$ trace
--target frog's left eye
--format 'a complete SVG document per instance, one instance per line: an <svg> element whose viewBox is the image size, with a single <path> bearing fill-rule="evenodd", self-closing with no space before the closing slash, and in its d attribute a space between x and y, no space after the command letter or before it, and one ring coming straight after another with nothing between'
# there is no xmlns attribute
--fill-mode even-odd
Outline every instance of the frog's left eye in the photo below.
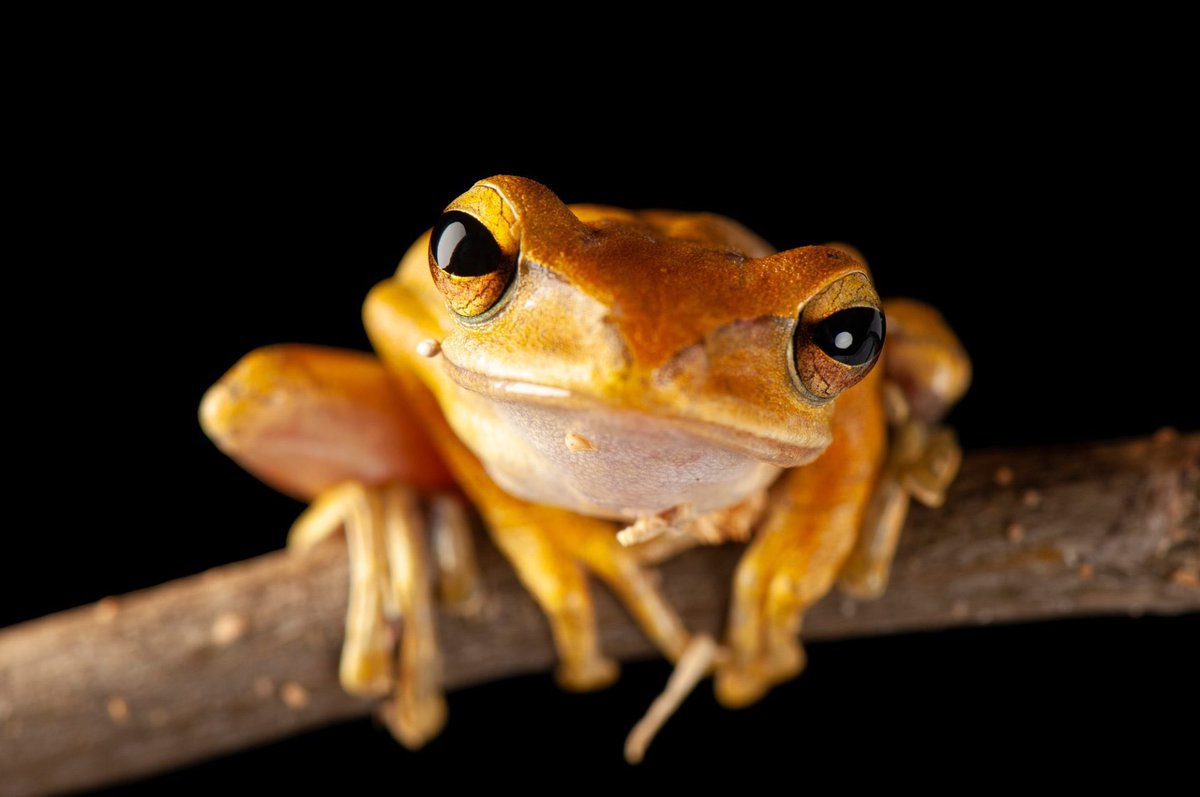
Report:
<svg viewBox="0 0 1200 797"><path fill-rule="evenodd" d="M865 274L854 273L846 276L834 283L808 302L801 312L793 342L794 364L801 383L808 393L820 399L833 398L865 377L879 357L885 337L886 323L877 294Z"/></svg>
<svg viewBox="0 0 1200 797"><path fill-rule="evenodd" d="M444 213L431 233L429 252L430 271L435 282L454 312L468 318L479 316L495 306L511 283L516 271L517 251L513 241L506 236L503 242L481 221L469 213L451 210Z"/></svg>

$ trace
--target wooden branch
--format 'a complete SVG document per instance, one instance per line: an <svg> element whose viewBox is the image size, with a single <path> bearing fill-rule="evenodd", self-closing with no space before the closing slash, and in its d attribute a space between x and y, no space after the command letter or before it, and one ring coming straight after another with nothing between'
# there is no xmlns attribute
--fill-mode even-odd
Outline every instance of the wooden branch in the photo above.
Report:
<svg viewBox="0 0 1200 797"><path fill-rule="evenodd" d="M330 544L303 558L277 553L0 631L0 795L27 795L96 786L161 771L367 712L372 706L342 694L335 679L347 592L343 547ZM1180 613L1200 611L1200 434L1181 437L1164 431L1151 439L1116 444L972 453L943 510L913 509L898 555L889 593L877 603L858 603L833 595L808 615L805 637L820 639L979 623L1100 614ZM495 550L486 542L479 553L491 607L485 622L440 617L447 685L450 689L551 667L554 658L545 620ZM692 551L662 566L666 592L692 629L717 631L722 623L729 581L740 547ZM597 594L604 649L624 659L655 655L649 643L607 595Z"/></svg>

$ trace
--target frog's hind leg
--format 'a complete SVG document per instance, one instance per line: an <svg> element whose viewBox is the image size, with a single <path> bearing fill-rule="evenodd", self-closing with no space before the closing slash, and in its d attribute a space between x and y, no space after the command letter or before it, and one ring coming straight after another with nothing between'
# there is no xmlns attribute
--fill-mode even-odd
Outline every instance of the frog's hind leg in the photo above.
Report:
<svg viewBox="0 0 1200 797"><path fill-rule="evenodd" d="M350 590L346 635L339 673L344 688L353 695L378 696L393 692L393 701L384 707L385 719L401 743L416 748L436 734L446 718L434 628L431 576L434 558L428 549L419 496L449 485L448 473L378 361L366 354L304 346L276 346L250 353L207 393L201 407L202 425L219 447L264 481L312 504L294 525L288 547L300 551L345 528L350 564ZM466 536L465 516L452 495L433 497L430 515L438 561L446 563L441 592L463 605L478 603L478 589ZM404 623L397 655L392 629L397 621Z"/></svg>

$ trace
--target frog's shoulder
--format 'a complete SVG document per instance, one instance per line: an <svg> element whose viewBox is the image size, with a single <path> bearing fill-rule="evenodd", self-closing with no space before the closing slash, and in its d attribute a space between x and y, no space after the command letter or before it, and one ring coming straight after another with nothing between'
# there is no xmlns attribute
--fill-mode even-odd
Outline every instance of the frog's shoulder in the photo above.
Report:
<svg viewBox="0 0 1200 797"><path fill-rule="evenodd" d="M568 207L576 217L589 226L598 226L608 224L625 224L645 227L661 236L704 244L717 248L734 250L749 257L764 257L777 251L768 242L740 223L728 217L717 214L668 210L646 210L634 211L610 206L593 204L573 204Z"/></svg>

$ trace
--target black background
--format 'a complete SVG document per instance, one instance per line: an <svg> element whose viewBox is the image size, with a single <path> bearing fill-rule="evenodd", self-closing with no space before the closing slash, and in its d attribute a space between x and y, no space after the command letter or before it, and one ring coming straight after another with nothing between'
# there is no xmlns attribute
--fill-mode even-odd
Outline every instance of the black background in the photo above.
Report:
<svg viewBox="0 0 1200 797"><path fill-rule="evenodd" d="M621 91L591 86L548 106L523 93L459 91L428 71L366 98L315 70L285 84L271 68L217 74L198 67L155 83L140 66L111 80L75 76L49 123L31 122L17 235L38 247L11 255L26 282L7 294L13 311L33 313L17 326L8 363L17 388L11 434L34 433L9 451L21 474L12 486L18 507L36 487L39 524L10 527L0 626L277 549L300 506L247 477L204 439L194 416L202 391L245 351L272 342L297 341L366 348L359 318L360 300L449 201L479 178L503 171L542 180L565 200L717 211L738 218L782 248L836 239L855 243L870 260L882 295L910 295L937 304L960 334L976 364L975 386L951 418L967 449L1110 438L1199 425L1190 377L1195 372L1194 208L1163 196L1163 186L1186 180L1182 129L1165 111L1130 129L1113 127L1106 102L1000 93L921 100L903 93L841 104L792 97L786 110L726 96L650 99L650 110ZM585 696L560 694L546 674L453 693L446 733L418 755L406 752L363 720L132 786L125 795L246 782L305 786L345 768L344 781L394 789L487 773L502 785L550 781L552 771L609 775L630 781L728 772L802 789L814 773L834 772L847 786L875 778L944 779L964 768L973 782L1028 778L1038 768L1070 778L1117 770L1171 773L1182 764L1171 753L1196 748L1197 623L1195 617L1064 621L812 645L809 672L748 711L724 712L702 688L665 730L640 771L622 764L620 742L669 674L662 662L630 665L615 688Z"/></svg>

